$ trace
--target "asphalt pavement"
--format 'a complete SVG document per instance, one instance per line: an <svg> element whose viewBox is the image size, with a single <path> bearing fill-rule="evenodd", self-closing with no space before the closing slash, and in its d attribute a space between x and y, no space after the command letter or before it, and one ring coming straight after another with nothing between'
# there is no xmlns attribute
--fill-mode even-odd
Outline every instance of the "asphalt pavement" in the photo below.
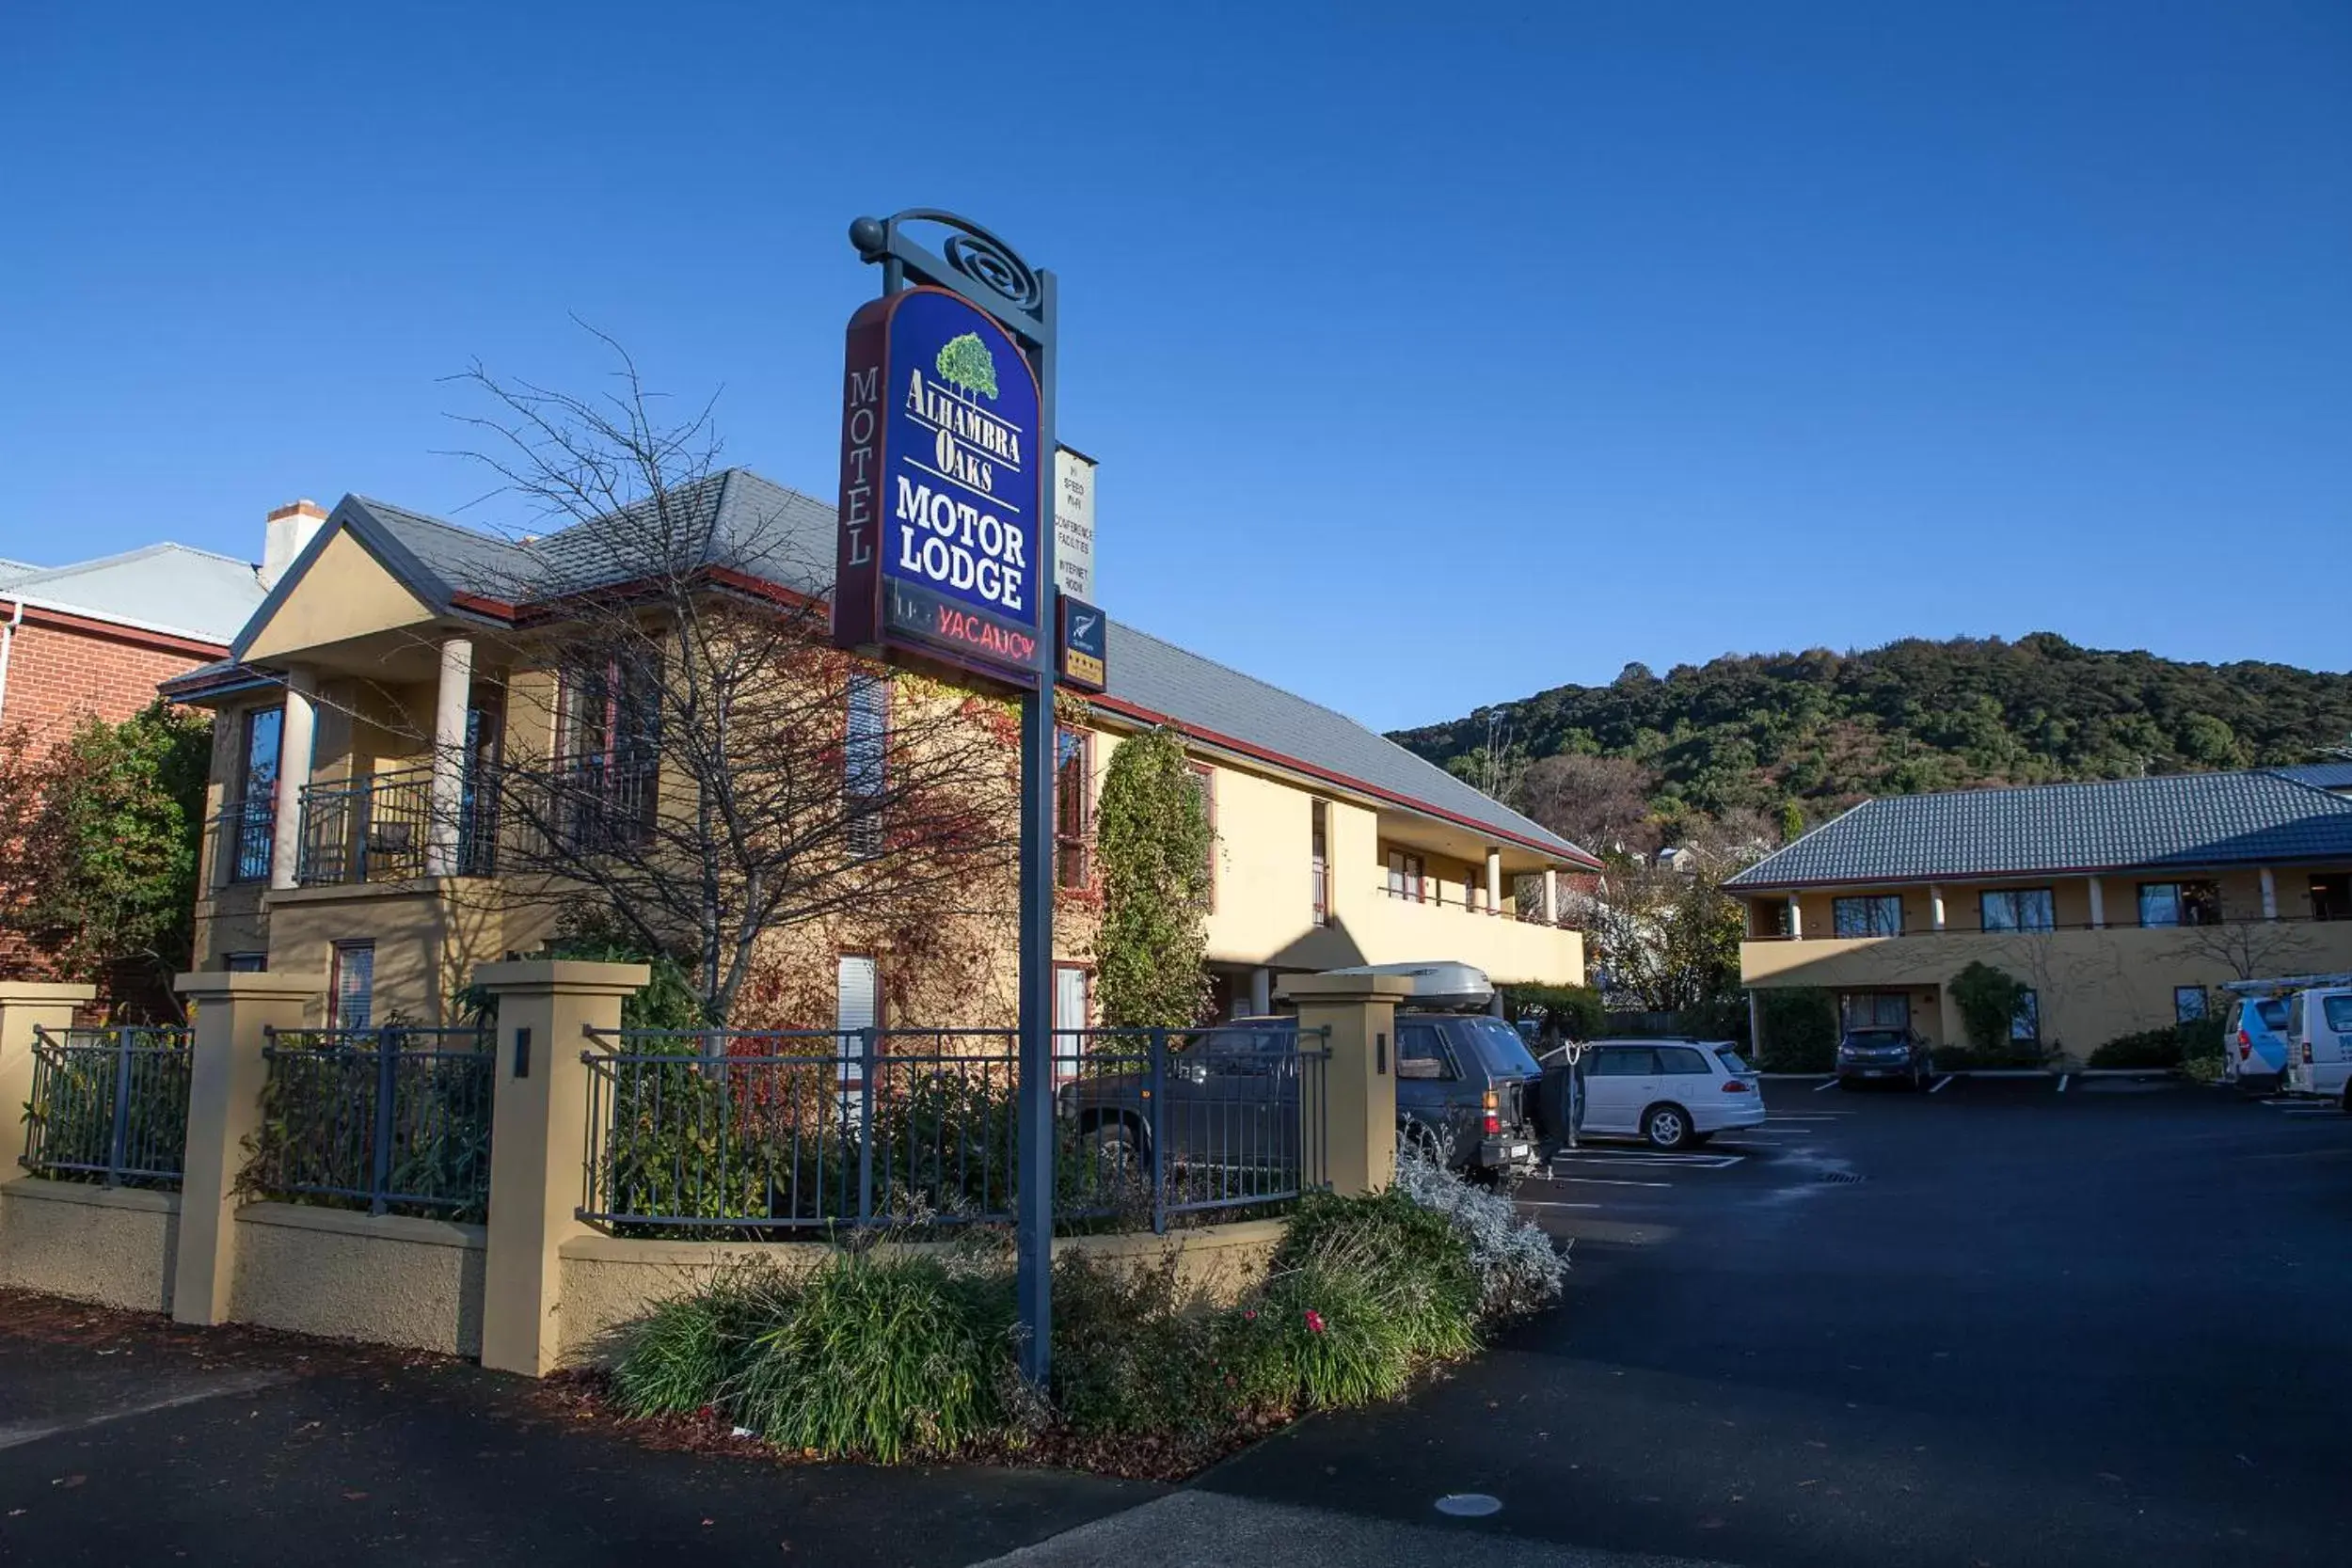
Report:
<svg viewBox="0 0 2352 1568"><path fill-rule="evenodd" d="M2352 1295L2352 1121L2308 1104L2263 1104L2167 1082L1953 1082L1935 1094L1816 1092L1813 1083L1769 1083L1770 1123L1674 1157L1600 1143L1563 1157L1519 1194L1528 1212L1573 1245L1565 1307L1507 1332L1487 1357L1395 1405L1301 1422L1178 1490L1031 1470L807 1466L647 1449L505 1379L446 1362L151 1325L0 1330L0 1562L631 1564L650 1560L1208 1568L1444 1560L1452 1568L1685 1562L1768 1564L2335 1563L2352 1559L2352 1493L2342 1464L2352 1354L2340 1336ZM1493 1512L1452 1518L1438 1501L1469 1497Z"/></svg>

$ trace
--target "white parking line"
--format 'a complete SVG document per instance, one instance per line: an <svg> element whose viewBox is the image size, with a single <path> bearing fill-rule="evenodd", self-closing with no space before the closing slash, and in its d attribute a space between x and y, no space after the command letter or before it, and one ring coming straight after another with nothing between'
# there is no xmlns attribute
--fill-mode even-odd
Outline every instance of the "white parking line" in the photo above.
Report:
<svg viewBox="0 0 2352 1568"><path fill-rule="evenodd" d="M1661 1181L1645 1181L1617 1179L1562 1177L1552 1177L1552 1180L1565 1184L1594 1184L1616 1186L1666 1189L1673 1184Z"/></svg>
<svg viewBox="0 0 2352 1568"><path fill-rule="evenodd" d="M1519 1207L1585 1210L1598 1210L1604 1206L1600 1204L1545 1200L1518 1199Z"/></svg>
<svg viewBox="0 0 2352 1568"><path fill-rule="evenodd" d="M2071 1081L2072 1074L2063 1074L2060 1078L2056 1091L2061 1094L2066 1093Z"/></svg>
<svg viewBox="0 0 2352 1568"><path fill-rule="evenodd" d="M1722 1168L1740 1162L1744 1157L1740 1155L1673 1153L1642 1154L1638 1153L1590 1153L1581 1152L1554 1154L1552 1164L1585 1164Z"/></svg>
<svg viewBox="0 0 2352 1568"><path fill-rule="evenodd" d="M1942 1092L1953 1080L1953 1075L1947 1074L1937 1080L1929 1092L1932 1094Z"/></svg>
<svg viewBox="0 0 2352 1568"><path fill-rule="evenodd" d="M1839 1086L1839 1081L1834 1078L1829 1081L1816 1087L1812 1092L1819 1093L1826 1092Z"/></svg>
<svg viewBox="0 0 2352 1568"><path fill-rule="evenodd" d="M2297 1106L2287 1110L2284 1115L2299 1117L2340 1117L2344 1114L2337 1108L2330 1106Z"/></svg>

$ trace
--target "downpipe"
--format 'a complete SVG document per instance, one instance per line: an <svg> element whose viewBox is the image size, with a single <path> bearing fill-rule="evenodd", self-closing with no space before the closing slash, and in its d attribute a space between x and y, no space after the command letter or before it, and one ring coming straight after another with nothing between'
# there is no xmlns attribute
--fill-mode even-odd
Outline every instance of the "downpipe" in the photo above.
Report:
<svg viewBox="0 0 2352 1568"><path fill-rule="evenodd" d="M24 601L19 598L12 601L12 611L6 623L0 623L0 721L5 721L6 703L10 657L16 631L22 626L24 610Z"/></svg>

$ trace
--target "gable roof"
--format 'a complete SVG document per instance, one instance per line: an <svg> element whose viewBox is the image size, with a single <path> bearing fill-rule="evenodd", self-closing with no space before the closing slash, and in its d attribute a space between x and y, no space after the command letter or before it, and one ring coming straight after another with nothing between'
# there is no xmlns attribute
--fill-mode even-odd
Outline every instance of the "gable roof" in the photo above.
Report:
<svg viewBox="0 0 2352 1568"><path fill-rule="evenodd" d="M264 598L255 569L250 562L166 541L111 556L48 568L0 562L0 595L33 606L186 640L227 646Z"/></svg>
<svg viewBox="0 0 2352 1568"><path fill-rule="evenodd" d="M346 497L285 576L233 652L237 655L339 527L353 532L438 614L463 612L468 595L506 605L639 576L648 561L729 568L797 593L824 596L832 590L838 523L834 506L742 468L729 468L671 492L668 515L654 516L643 503L525 542L511 542L365 497ZM1584 851L1434 765L1341 714L1114 621L1107 627L1110 687L1104 707L1174 722L1212 743L1219 742L1565 860L1597 864ZM181 677L173 689L190 695L241 676L232 662Z"/></svg>
<svg viewBox="0 0 2352 1568"><path fill-rule="evenodd" d="M1988 789L1879 799L1864 802L1724 882L1734 890L2151 868L2352 858L2352 802L2273 770L2256 770Z"/></svg>

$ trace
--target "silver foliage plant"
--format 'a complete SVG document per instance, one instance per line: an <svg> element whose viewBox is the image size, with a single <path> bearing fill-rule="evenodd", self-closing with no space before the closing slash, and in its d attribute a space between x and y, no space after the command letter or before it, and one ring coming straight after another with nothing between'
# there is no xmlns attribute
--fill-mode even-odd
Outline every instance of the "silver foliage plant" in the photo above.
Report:
<svg viewBox="0 0 2352 1568"><path fill-rule="evenodd" d="M1547 1233L1520 1217L1506 1195L1464 1181L1424 1152L1402 1146L1396 1155L1395 1177L1398 1187L1417 1204L1444 1215L1469 1243L1481 1284L1484 1309L1492 1316L1509 1316L1531 1312L1557 1299L1563 1291L1568 1261Z"/></svg>

